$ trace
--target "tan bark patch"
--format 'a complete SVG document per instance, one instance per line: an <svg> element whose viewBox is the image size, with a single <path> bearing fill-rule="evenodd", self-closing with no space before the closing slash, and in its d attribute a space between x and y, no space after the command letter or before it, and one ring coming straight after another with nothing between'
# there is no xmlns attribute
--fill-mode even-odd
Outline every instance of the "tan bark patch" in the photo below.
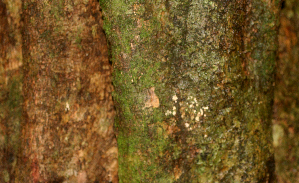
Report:
<svg viewBox="0 0 299 183"><path fill-rule="evenodd" d="M145 104L144 108L148 108L150 107L154 108L158 108L160 104L159 102L159 98L157 96L154 91L155 89L155 87L151 87L148 91L148 97L147 95L148 100L145 103Z"/></svg>

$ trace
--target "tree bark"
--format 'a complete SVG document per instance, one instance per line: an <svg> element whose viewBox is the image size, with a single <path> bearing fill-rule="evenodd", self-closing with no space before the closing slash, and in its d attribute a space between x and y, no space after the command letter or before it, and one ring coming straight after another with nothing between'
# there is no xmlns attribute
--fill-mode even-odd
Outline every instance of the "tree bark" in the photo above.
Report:
<svg viewBox="0 0 299 183"><path fill-rule="evenodd" d="M299 56L298 58L299 48L298 38L299 36L299 23L298 25L299 17L299 5L297 0L285 0L282 5L282 10L280 18L279 41L279 45L276 78L274 112L275 115L273 129L273 133L275 153L276 171L279 183L289 183L298 182L299 178L299 153L298 155L299 149L299 122L298 124L299 116L299 89L298 85L299 77L298 75L299 71Z"/></svg>
<svg viewBox="0 0 299 183"><path fill-rule="evenodd" d="M118 164L117 159L118 152L115 137L113 132L114 110L111 93L113 89L110 76L111 68L108 59L107 45L102 27L102 22L99 4L96 0L60 0L46 1L24 0L23 5L24 28L23 33L24 83L23 87L24 97L24 114L25 122L22 128L22 160L19 166L20 172L17 178L17 182L49 182L76 182L80 183L95 182L118 182L117 173Z"/></svg>
<svg viewBox="0 0 299 183"><path fill-rule="evenodd" d="M105 19L104 28L109 41L114 70L113 79L115 90L114 96L117 111L116 124L118 131L117 135L119 150L119 176L120 182L266 182L273 182L274 161L272 144L271 125L273 94L273 76L276 54L277 20L279 1L241 0L224 1L220 0L164 0L150 1L100 0Z"/></svg>
<svg viewBox="0 0 299 183"><path fill-rule="evenodd" d="M20 21L21 1L19 0L14 1L4 0L0 0L0 163L0 182L12 182L16 172L18 169L16 168L17 158L20 146L19 140L22 111L22 89L22 74L21 70L22 62L22 51L21 40Z"/></svg>

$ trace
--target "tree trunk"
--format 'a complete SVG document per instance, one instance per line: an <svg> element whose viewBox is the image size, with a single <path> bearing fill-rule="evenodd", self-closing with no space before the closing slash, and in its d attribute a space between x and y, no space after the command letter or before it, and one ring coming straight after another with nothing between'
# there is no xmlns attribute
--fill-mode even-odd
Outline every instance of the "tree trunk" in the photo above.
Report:
<svg viewBox="0 0 299 183"><path fill-rule="evenodd" d="M117 147L115 137L113 132L114 110L111 93L113 89L110 76L111 68L108 59L107 45L102 27L102 22L99 4L96 0L58 0L46 1L24 0L23 5L24 28L23 35L24 81L23 89L24 95L24 114L25 122L22 128L22 161L19 165L20 172L16 182L50 182L76 182L80 183L95 182L118 182L117 173Z"/></svg>
<svg viewBox="0 0 299 183"><path fill-rule="evenodd" d="M282 11L280 19L281 25L279 31L279 58L277 63L277 67L274 112L275 116L274 121L273 132L275 153L276 171L279 183L289 183L298 182L299 178L299 153L299 122L299 89L298 85L299 77L298 72L299 74L299 45L298 41L299 33L299 23L298 25L299 17L299 1L287 0L282 4Z"/></svg>
<svg viewBox="0 0 299 183"><path fill-rule="evenodd" d="M19 140L22 110L22 89L22 76L20 67L22 66L22 49L21 42L20 19L21 1L17 0L13 1L9 0L0 0L0 163L0 183L9 182L13 182L14 175L18 169L16 167L18 153L20 145Z"/></svg>
<svg viewBox="0 0 299 183"><path fill-rule="evenodd" d="M271 129L271 119L273 95L273 76L276 54L277 17L279 1L241 0L224 1L220 0L164 0L150 1L100 0L105 19L104 28L109 41L114 69L113 80L115 87L114 97L117 111L116 125L118 129L117 135L119 151L119 182L256 182L269 182L273 181L274 162Z"/></svg>

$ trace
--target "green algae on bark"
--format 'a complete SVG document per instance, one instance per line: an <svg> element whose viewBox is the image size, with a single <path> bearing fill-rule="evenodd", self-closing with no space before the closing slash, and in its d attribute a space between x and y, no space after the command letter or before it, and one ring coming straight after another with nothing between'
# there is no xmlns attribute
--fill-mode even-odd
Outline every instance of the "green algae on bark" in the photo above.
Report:
<svg viewBox="0 0 299 183"><path fill-rule="evenodd" d="M118 129L119 163L119 176L120 182L250 182L269 181L272 177L273 154L271 130L271 105L273 94L273 75L276 46L275 42L277 23L277 10L278 2L262 1L255 0L251 1L189 0L164 0L148 1L132 0L128 1L120 0L100 0L104 15L104 28L109 41L111 59L114 67L113 80L115 88L114 96L117 112L116 125Z"/></svg>

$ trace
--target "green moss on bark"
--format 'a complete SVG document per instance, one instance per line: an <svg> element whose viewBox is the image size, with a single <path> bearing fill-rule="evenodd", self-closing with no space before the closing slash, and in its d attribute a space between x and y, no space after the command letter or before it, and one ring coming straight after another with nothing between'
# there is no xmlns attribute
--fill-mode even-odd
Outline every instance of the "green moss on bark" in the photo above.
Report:
<svg viewBox="0 0 299 183"><path fill-rule="evenodd" d="M160 0L152 2L109 0L111 1L100 1L104 14L104 27L109 41L111 58L114 68L113 81L115 88L114 97L118 114L116 125L118 129L118 140L120 155L120 182L187 182L191 180L195 182L214 182L221 181L254 182L271 180L272 171L266 165L273 152L271 144L271 110L274 60L276 46L268 42L275 42L276 28L276 4L267 4L257 1L214 1L210 0L200 1L175 0L167 1ZM155 104L158 97L159 105Z"/></svg>

